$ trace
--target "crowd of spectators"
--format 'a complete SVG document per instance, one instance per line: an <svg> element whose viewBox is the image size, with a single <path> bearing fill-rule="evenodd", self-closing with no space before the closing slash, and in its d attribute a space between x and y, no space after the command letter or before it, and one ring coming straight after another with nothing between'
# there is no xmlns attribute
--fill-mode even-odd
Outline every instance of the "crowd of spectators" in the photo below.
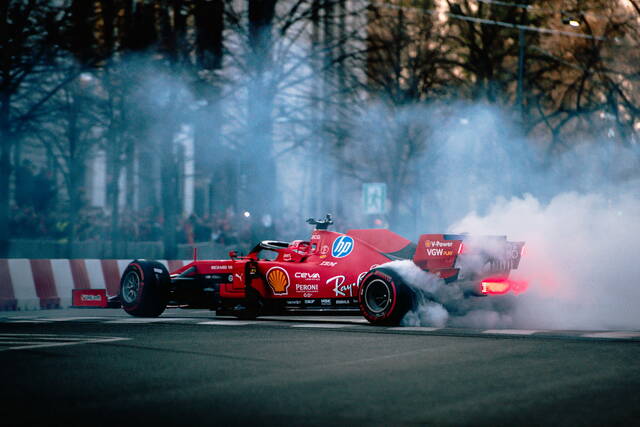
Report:
<svg viewBox="0 0 640 427"><path fill-rule="evenodd" d="M130 241L147 242L162 241L165 236L166 228L162 218L157 209L149 208L143 211L122 211L114 223L112 216L101 207L87 207L82 209L71 218L68 207L57 201L56 186L49 169L41 168L38 172L30 160L24 160L16 171L16 191L10 214L10 237L16 239L32 239L61 241L68 241L72 234L75 241ZM286 224L284 218L273 218L269 215L244 212L234 212L229 209L210 215L199 216L194 213L180 219L175 230L177 244L211 243L248 249L254 244L262 240L287 240L304 239L309 235L310 229L304 222L304 217Z"/></svg>
<svg viewBox="0 0 640 427"><path fill-rule="evenodd" d="M55 184L51 171L43 167L38 172L30 160L26 159L16 168L15 175L16 182L15 203L11 206L10 219L10 232L12 237L38 238L42 236L57 236L65 234L65 230L61 229L54 216L50 214L56 201L56 193Z"/></svg>
<svg viewBox="0 0 640 427"><path fill-rule="evenodd" d="M228 211L211 215L199 216L192 214L179 220L176 230L176 238L178 244L213 243L247 249L260 240L293 240L307 237L310 229L302 220L297 224L278 224L268 215L235 214ZM120 241L163 241L165 230L162 218L155 210L149 209L142 212L124 211L120 213L115 230L112 229L112 217L103 209L96 206L79 210L75 220L75 240L80 241L109 241L115 238ZM66 209L38 210L31 204L14 204L12 208L10 230L12 238L67 241L70 235L71 220Z"/></svg>

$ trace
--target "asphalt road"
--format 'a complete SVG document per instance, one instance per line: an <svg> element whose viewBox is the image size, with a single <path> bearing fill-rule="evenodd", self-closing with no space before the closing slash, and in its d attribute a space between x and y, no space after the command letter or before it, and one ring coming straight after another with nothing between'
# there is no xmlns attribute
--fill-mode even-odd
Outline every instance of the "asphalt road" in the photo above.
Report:
<svg viewBox="0 0 640 427"><path fill-rule="evenodd" d="M632 333L630 339L611 339L571 332L503 334L489 331L375 328L361 323L358 318L275 318L251 323L217 318L206 312L167 312L160 321L140 322L117 310L58 311L0 314L0 401L3 425L324 425L633 425L640 417L640 340Z"/></svg>

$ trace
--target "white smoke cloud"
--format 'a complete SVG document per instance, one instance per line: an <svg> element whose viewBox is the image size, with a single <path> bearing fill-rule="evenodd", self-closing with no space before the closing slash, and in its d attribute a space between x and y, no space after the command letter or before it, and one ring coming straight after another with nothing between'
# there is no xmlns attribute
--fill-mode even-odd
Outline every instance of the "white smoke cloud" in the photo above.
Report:
<svg viewBox="0 0 640 427"><path fill-rule="evenodd" d="M436 132L422 163L426 179L423 186L416 185L413 198L421 208L415 228L416 233L439 232L468 233L472 236L506 235L509 241L525 241L525 253L518 270L512 271L511 278L529 282L529 289L520 295L455 299L446 301L428 297L403 320L408 325L548 329L640 329L640 263L634 259L640 252L640 145L633 141L595 140L568 141L565 148L547 152L547 147L527 138L513 121L510 113L491 106L459 103L453 106L449 115L427 114L418 117L437 117ZM475 264L469 258L463 267L481 275L484 258L480 257ZM427 279L419 279L412 273L411 286L421 289ZM407 268L396 266L402 276L408 275ZM399 229L410 230L414 223L409 222ZM438 286L459 287L456 283L446 285L440 281ZM477 245L484 247L489 241L481 241Z"/></svg>
<svg viewBox="0 0 640 427"><path fill-rule="evenodd" d="M529 281L529 290L518 296L509 323L502 319L497 324L527 328L570 329L640 329L640 264L637 259L640 249L640 203L637 190L624 191L618 188L618 193L602 194L581 194L573 192L558 195L545 205L531 195L499 201L483 216L470 214L451 228L456 231L464 231L474 234L507 234L510 240L526 240L525 254L518 269L510 277Z"/></svg>
<svg viewBox="0 0 640 427"><path fill-rule="evenodd" d="M468 232L474 235L507 235L511 241L526 241L525 253L517 270L512 271L510 278L529 282L528 291L518 295L479 297L465 297L458 284L445 284L443 280L418 268L412 261L397 261L385 265L398 273L418 294L418 306L406 315L402 323L409 326L550 329L640 329L640 263L637 258L640 253L640 199L634 191L625 191L620 194L581 194L573 192L558 195L545 204L530 195L509 200L501 199L484 215L472 213L450 228L455 232Z"/></svg>
<svg viewBox="0 0 640 427"><path fill-rule="evenodd" d="M502 296L493 298L485 297L473 297L465 296L463 289L456 283L447 284L440 278L419 268L411 260L402 260L388 263L383 266L394 270L415 293L416 301L415 307L406 314L401 323L405 326L424 326L443 327L447 326L492 328L497 327L507 327L511 325L512 319L509 314L512 308L513 300L512 296Z"/></svg>
<svg viewBox="0 0 640 427"><path fill-rule="evenodd" d="M409 285L416 293L417 302L416 300L417 307L409 312L402 320L402 325L407 326L428 326L443 327L447 324L449 317L449 313L443 304L447 302L461 299L464 296L457 286L446 287L443 280L434 275L424 271L411 261L405 260L400 260L384 264L384 268L389 268L398 273L405 283Z"/></svg>

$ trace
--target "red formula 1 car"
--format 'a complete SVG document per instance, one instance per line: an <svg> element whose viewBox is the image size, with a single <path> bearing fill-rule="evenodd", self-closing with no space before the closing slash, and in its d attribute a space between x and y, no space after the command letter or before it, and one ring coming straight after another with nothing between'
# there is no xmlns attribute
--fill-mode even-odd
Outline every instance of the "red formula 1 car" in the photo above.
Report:
<svg viewBox="0 0 640 427"><path fill-rule="evenodd" d="M422 234L416 244L386 229L360 229L341 233L328 231L332 218L328 214L324 220L307 220L316 227L308 241L262 241L246 256L239 256L232 251L228 260L196 260L169 274L162 263L138 259L129 264L122 276L120 297L123 308L133 316L158 317L168 305L190 308L208 308L220 315L232 315L242 318L254 318L259 315L293 312L359 312L373 324L397 324L412 307L415 291L394 269L385 267L386 263L396 260L405 260L449 283L455 282L471 297L522 291L522 284L508 280L509 271L518 267L524 242L508 242L505 237L485 237L481 246L471 244L472 240L469 235Z"/></svg>

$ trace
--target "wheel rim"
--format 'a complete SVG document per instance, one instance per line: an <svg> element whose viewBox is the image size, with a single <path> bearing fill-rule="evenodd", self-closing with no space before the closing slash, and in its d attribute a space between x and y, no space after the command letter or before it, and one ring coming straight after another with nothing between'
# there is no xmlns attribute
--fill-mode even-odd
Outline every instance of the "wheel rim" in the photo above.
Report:
<svg viewBox="0 0 640 427"><path fill-rule="evenodd" d="M127 303L132 303L136 301L138 294L140 286L140 280L138 274L134 271L130 271L125 277L122 287L122 296L123 300Z"/></svg>
<svg viewBox="0 0 640 427"><path fill-rule="evenodd" d="M381 279L373 279L364 290L364 301L369 311L375 314L383 313L391 305L392 289L388 283Z"/></svg>

